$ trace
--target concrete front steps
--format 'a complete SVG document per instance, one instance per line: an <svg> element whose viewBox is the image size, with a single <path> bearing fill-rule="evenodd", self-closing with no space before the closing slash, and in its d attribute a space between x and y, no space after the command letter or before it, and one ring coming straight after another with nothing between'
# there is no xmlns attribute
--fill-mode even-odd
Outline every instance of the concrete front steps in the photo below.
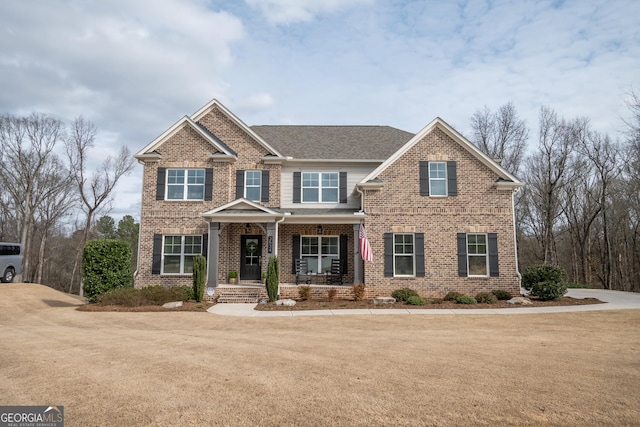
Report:
<svg viewBox="0 0 640 427"><path fill-rule="evenodd" d="M228 285L223 285L215 288L214 299L217 295L217 303L258 303L262 299L266 299L267 297L265 285L242 285L238 286Z"/></svg>

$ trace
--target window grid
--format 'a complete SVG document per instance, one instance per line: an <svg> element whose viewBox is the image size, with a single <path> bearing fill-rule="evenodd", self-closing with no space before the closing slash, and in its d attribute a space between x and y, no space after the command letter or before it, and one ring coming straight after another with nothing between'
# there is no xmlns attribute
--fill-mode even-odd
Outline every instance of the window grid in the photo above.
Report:
<svg viewBox="0 0 640 427"><path fill-rule="evenodd" d="M166 200L204 200L205 169L167 169Z"/></svg>
<svg viewBox="0 0 640 427"><path fill-rule="evenodd" d="M245 171L245 198L249 200L256 201L261 201L261 185L262 171Z"/></svg>
<svg viewBox="0 0 640 427"><path fill-rule="evenodd" d="M468 234L467 238L468 271L469 276L487 276L488 273L487 241L487 234Z"/></svg>
<svg viewBox="0 0 640 427"><path fill-rule="evenodd" d="M193 274L193 257L202 253L202 235L164 235L162 266L162 274Z"/></svg>
<svg viewBox="0 0 640 427"><path fill-rule="evenodd" d="M332 259L339 259L339 240L338 236L301 236L301 258L307 259L309 273L326 273L330 272Z"/></svg>
<svg viewBox="0 0 640 427"><path fill-rule="evenodd" d="M414 239L414 234L394 234L394 249L393 253L394 267L394 276L415 276L415 262Z"/></svg>
<svg viewBox="0 0 640 427"><path fill-rule="evenodd" d="M446 162L429 162L429 194L433 196L447 196L446 175Z"/></svg>
<svg viewBox="0 0 640 427"><path fill-rule="evenodd" d="M302 172L302 203L327 203L338 202L339 188L339 174L336 172L325 172L321 173L317 172Z"/></svg>

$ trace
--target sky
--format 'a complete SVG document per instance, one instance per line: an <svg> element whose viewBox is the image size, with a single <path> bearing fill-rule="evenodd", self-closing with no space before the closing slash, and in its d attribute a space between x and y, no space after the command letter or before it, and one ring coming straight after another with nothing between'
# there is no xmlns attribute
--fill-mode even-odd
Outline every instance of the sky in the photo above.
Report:
<svg viewBox="0 0 640 427"><path fill-rule="evenodd" d="M630 90L640 91L640 0L466 0L385 1L381 0L5 0L0 3L0 114L27 115L34 111L49 114L68 123L80 115L97 125L99 135L91 160L94 166L124 145L135 154L182 117L192 114L215 97L247 124L387 125L415 133L439 116L464 135L471 136L470 118L484 106L494 110L511 101L531 130L531 144L535 144L539 109L546 105L565 118L588 117L594 130L622 139L623 119L629 115L624 99ZM117 185L110 215L117 220L128 214L139 220L142 166L137 164L134 171Z"/></svg>

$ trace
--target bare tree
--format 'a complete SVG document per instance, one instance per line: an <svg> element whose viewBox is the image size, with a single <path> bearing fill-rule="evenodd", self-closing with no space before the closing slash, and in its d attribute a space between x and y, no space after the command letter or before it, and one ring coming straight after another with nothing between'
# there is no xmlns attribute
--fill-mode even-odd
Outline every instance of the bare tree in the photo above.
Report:
<svg viewBox="0 0 640 427"><path fill-rule="evenodd" d="M53 155L54 146L62 139L64 128L63 123L57 119L46 115L34 113L27 117L19 117L11 115L3 115L0 119L0 182L6 194L1 198L5 207L3 211L6 216L14 212L21 243L27 256L24 257L23 274L29 278L30 272L30 238L34 222L34 217L37 209L52 190L52 185L46 178L46 169ZM6 209L7 204L13 209Z"/></svg>
<svg viewBox="0 0 640 427"><path fill-rule="evenodd" d="M482 109L475 112L471 120L471 124L473 131L473 136L470 141L486 154L495 159L500 160L500 164L511 173L518 176L529 136L529 131L524 120L520 119L517 110L511 101L501 107L494 113L486 106Z"/></svg>
<svg viewBox="0 0 640 427"><path fill-rule="evenodd" d="M84 229L80 245L77 252L72 275L72 284L69 290L71 294L82 251L88 239L93 219L99 213L107 210L113 196L112 192L121 177L128 174L134 166L134 159L126 147L122 147L116 156L107 156L100 167L88 176L88 154L95 145L97 130L94 124L80 116L72 124L65 143L67 155L70 163L74 182L77 188L82 208L85 214ZM82 285L78 293L82 296Z"/></svg>

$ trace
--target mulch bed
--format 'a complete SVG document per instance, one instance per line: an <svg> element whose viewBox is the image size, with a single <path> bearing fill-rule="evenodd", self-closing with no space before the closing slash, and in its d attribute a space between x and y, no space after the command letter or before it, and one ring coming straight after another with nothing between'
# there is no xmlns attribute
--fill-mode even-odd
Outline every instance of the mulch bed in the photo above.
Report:
<svg viewBox="0 0 640 427"><path fill-rule="evenodd" d="M305 301L296 301L296 306L276 306L275 303L267 303L265 306L260 304L254 309L262 311L281 311L304 310L328 310L351 309L379 309L381 310L398 308L409 309L485 309L508 308L535 307L599 304L604 302L595 298L576 299L569 297L564 297L556 301L541 301L531 298L532 305L520 305L508 304L507 301L499 301L494 304L460 304L453 302L438 300L434 303L428 303L422 306L409 305L404 303L384 304L373 304L370 299L361 301L344 300L324 301L309 300Z"/></svg>
<svg viewBox="0 0 640 427"><path fill-rule="evenodd" d="M149 305L134 307L130 307L118 305L110 305L86 304L78 307L77 311L96 312L174 312L179 311L200 312L204 312L214 304L201 302L200 304L194 301L185 301L181 307L168 309L158 305Z"/></svg>

